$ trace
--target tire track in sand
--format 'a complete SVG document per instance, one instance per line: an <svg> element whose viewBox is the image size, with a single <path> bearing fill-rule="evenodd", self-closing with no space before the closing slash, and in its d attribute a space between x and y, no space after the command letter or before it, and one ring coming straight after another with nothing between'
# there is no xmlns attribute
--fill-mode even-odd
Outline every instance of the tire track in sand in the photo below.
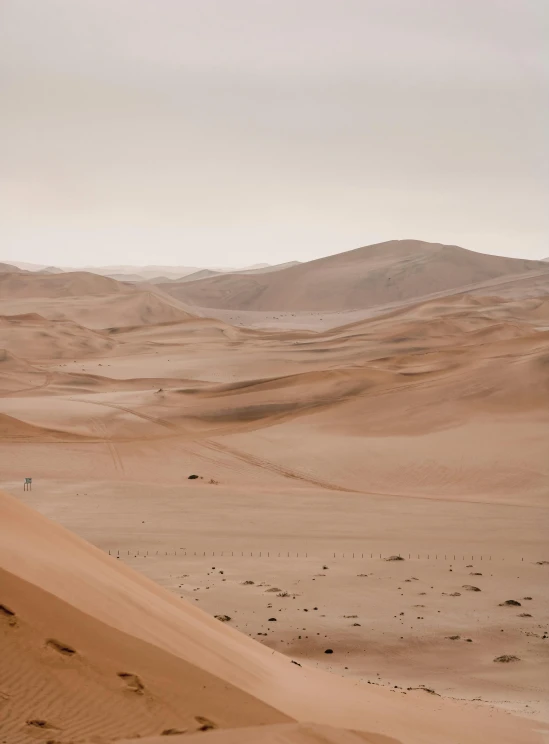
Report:
<svg viewBox="0 0 549 744"><path fill-rule="evenodd" d="M169 429L173 431L177 430L178 427L174 424L164 419L148 415L118 404L103 402L105 401L95 401L71 397L68 399L77 402L88 403L93 405L97 405L119 410L130 414L147 421L151 422Z"/></svg>
<svg viewBox="0 0 549 744"><path fill-rule="evenodd" d="M240 451L209 439L195 439L194 443L209 450L225 454L251 466L270 471L279 475L327 490L351 493L361 493L358 489L349 488L323 480L310 477L291 469L254 455ZM148 415L118 404L80 399L71 397L70 399L78 402L89 403L123 411L145 420L167 428L174 432L179 429L176 425L166 420Z"/></svg>
<svg viewBox="0 0 549 744"><path fill-rule="evenodd" d="M115 470L120 473L125 473L124 465L121 456L109 436L108 431L104 423L100 419L94 418L92 419L92 425L97 431L102 441L107 445Z"/></svg>
<svg viewBox="0 0 549 744"><path fill-rule="evenodd" d="M361 493L361 491L339 485L323 480L314 478L260 457L252 454L240 451L228 446L212 440L205 439L197 442L206 448L232 456L250 465L264 469L291 479L296 480L328 490L351 493Z"/></svg>

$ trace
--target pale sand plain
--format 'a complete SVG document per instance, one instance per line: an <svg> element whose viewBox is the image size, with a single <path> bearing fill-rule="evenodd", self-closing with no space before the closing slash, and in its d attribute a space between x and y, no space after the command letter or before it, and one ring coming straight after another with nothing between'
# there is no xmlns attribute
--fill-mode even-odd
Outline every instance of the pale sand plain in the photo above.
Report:
<svg viewBox="0 0 549 744"><path fill-rule="evenodd" d="M542 741L544 722L549 721L547 552L549 301L524 279L513 296L463 294L426 300L331 329L301 326L270 329L236 328L223 320L189 317L188 306L171 305L159 294L162 312L156 324L140 288L95 292L79 278L79 297L47 289L47 300L18 284L14 303L24 302L38 316L6 313L10 298L2 295L0 385L0 485L10 494L99 547L105 558L80 545L74 556L54 527L25 512L18 540L11 540L4 568L32 586L1 582L12 604L20 606L17 647L9 624L4 637L14 665L29 657L16 694L1 687L10 716L8 741L82 741L91 735L110 739L197 728L196 715L211 718L220 728L272 724L272 741L314 741L290 720L309 721L413 741ZM61 660L34 642L54 629L36 626L43 614L77 635L60 641L91 649L84 655L109 678L93 696L98 710L110 713L84 722L77 705L54 708L47 665ZM171 592L158 595L179 613L195 612L182 599L211 615L228 615L226 623L197 615L195 631L202 634L203 623L221 633L216 660L209 659L210 639L194 640L209 663L190 656L186 642L166 639L163 628L148 629L147 611L163 622L164 610L148 597L116 609L119 575L140 583L128 566ZM116 663L129 668L129 658L148 659L138 676L160 686L138 715L134 697L108 697L122 684L106 661L114 651L97 646L96 620L105 634L123 632L134 655ZM181 657L253 701L222 702L217 687L202 705L182 705L197 678L172 686ZM262 659L260 679L269 679L268 693L257 693L257 670L238 671L231 627L260 642L244 647ZM45 712L64 733L25 724L30 698L43 687ZM109 567L108 593L102 578L93 597L99 564ZM22 492L23 476L33 476L33 492ZM215 742L223 732L199 733ZM85 323L82 308L97 308ZM493 660L504 655L518 657L506 663ZM3 515L16 507L3 501ZM52 613L37 612L51 601Z"/></svg>

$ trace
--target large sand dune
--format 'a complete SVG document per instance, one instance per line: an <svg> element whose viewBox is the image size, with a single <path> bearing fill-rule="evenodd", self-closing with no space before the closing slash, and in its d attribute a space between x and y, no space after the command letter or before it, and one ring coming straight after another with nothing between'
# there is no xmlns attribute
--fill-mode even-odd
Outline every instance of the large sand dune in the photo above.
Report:
<svg viewBox="0 0 549 744"><path fill-rule="evenodd" d="M249 276L240 274L207 278L197 282L173 283L161 285L166 291L179 299L192 302L201 307L240 310L273 311L345 311L368 308L393 302L409 301L433 293L451 290L498 278L542 270L547 267L540 261L530 261L476 253L459 247L411 240L401 240L369 246L260 275Z"/></svg>
<svg viewBox="0 0 549 744"><path fill-rule="evenodd" d="M10 274L0 275L0 314L7 316L20 315L39 315L53 321L72 321L86 328L99 330L119 327L145 325L186 320L195 316L189 307L151 287L144 286L138 289L109 278L85 273L80 274L30 275ZM7 277L3 284L2 277Z"/></svg>
<svg viewBox="0 0 549 744"><path fill-rule="evenodd" d="M0 296L4 299L21 299L31 297L43 298L91 295L100 295L131 291L129 287L113 279L92 274L88 272L75 272L66 274L10 273L0 274Z"/></svg>

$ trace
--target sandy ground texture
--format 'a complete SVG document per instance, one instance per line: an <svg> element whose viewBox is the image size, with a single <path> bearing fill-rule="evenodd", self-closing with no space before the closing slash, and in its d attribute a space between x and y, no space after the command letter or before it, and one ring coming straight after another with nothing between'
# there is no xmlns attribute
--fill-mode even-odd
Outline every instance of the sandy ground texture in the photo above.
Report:
<svg viewBox="0 0 549 744"><path fill-rule="evenodd" d="M540 271L465 292L432 293L417 269L419 301L394 303L385 295L369 316L329 327L310 312L287 313L280 327L236 327L231 319L212 319L158 290L135 287L91 275L5 275L0 304L0 486L20 500L95 545L99 553L25 510L18 528L7 528L9 564L4 564L0 602L16 614L3 616L4 645L16 689L0 687L0 712L9 710L9 741L77 741L159 735L166 729L197 730L196 715L211 719L222 729L269 724L268 741L308 742L314 735L291 722L311 722L409 741L540 741L549 716L548 490L549 476L549 300ZM188 612L194 626L215 629L218 646L203 634L188 647ZM207 676L208 703L200 699L194 669ZM163 598L157 602L124 581L143 582ZM241 644L260 664L242 671ZM48 639L76 648L76 655L59 651ZM43 699L44 710L30 711L30 699ZM32 491L23 491L23 477L33 477ZM135 692L145 678L153 693ZM49 726L26 725L31 714ZM17 509L7 498L2 515ZM354 735L322 731L325 738ZM94 704L84 703L92 685Z"/></svg>
<svg viewBox="0 0 549 744"><path fill-rule="evenodd" d="M0 554L2 603L0 608L2 737L9 742L106 740L156 734L186 733L303 721L367 732L355 739L375 742L404 741L414 744L469 741L542 742L541 724L497 710L486 710L475 704L445 700L424 690L369 686L320 671L259 644L158 585L5 494L0 494ZM293 729L286 741L307 741L307 731ZM334 734L331 741L353 741L352 735ZM271 731L270 741L285 740L279 729Z"/></svg>

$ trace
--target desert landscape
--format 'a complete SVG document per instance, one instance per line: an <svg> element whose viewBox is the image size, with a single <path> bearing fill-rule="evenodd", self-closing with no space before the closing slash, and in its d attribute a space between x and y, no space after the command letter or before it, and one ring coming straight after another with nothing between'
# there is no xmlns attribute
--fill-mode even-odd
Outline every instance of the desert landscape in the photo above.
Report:
<svg viewBox="0 0 549 744"><path fill-rule="evenodd" d="M476 253L456 246L399 239L314 260L226 271L129 265L79 270L0 263L0 742L12 744L134 741L291 744L421 744L549 741L549 488L549 263Z"/></svg>

